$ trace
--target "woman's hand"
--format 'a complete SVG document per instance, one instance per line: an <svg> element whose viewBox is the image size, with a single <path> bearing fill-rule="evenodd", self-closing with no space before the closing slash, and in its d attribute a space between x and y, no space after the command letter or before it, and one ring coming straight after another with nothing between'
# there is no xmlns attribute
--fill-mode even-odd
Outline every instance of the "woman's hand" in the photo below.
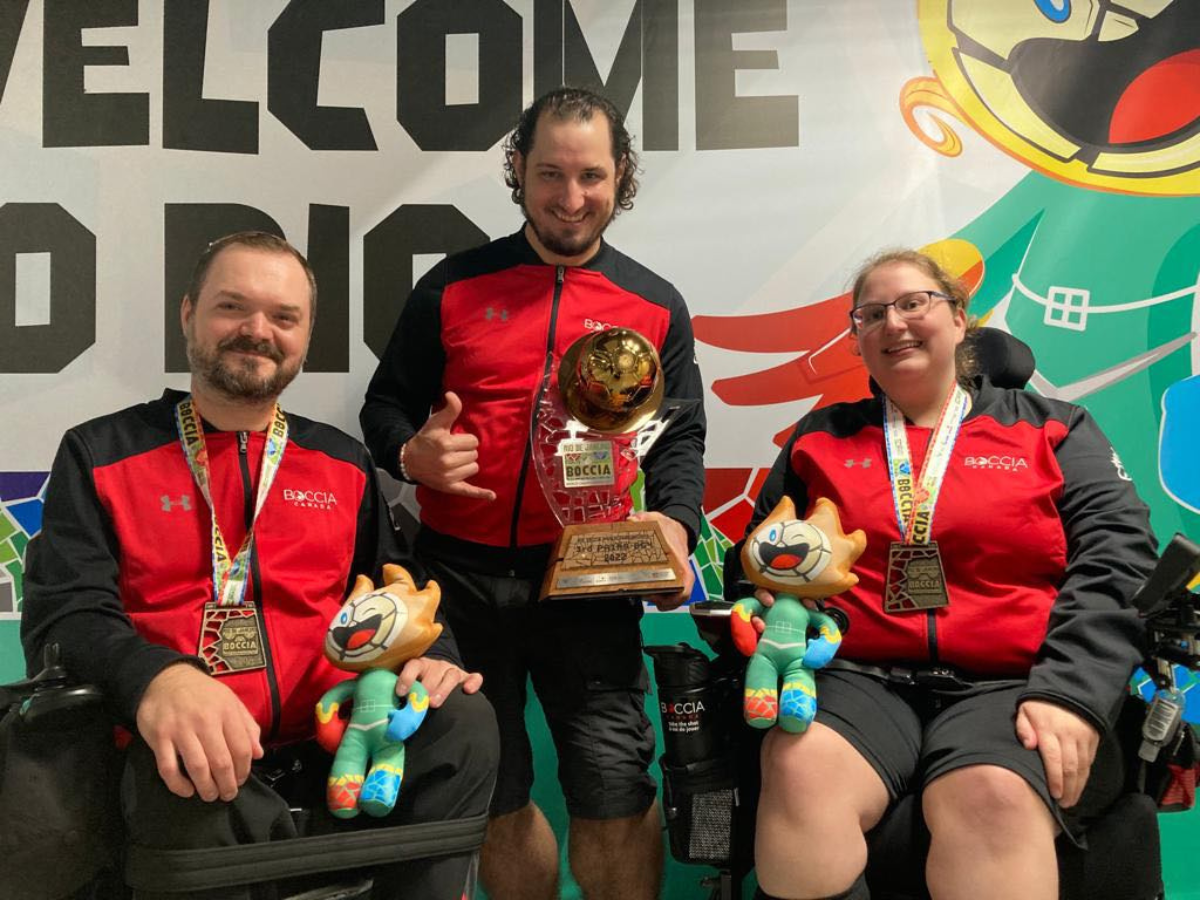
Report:
<svg viewBox="0 0 1200 900"><path fill-rule="evenodd" d="M1086 785L1099 742L1100 736L1096 729L1079 715L1063 707L1046 701L1028 700L1019 705L1015 723L1017 737L1027 749L1037 749L1041 755L1051 796L1064 808L1070 808L1077 803Z"/></svg>

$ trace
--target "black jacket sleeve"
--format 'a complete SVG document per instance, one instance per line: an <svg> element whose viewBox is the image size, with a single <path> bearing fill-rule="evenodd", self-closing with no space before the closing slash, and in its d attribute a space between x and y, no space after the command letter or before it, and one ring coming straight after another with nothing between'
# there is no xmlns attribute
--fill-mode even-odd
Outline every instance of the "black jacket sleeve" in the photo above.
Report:
<svg viewBox="0 0 1200 900"><path fill-rule="evenodd" d="M1044 699L1073 710L1102 731L1113 725L1131 673L1142 657L1143 627L1130 601L1156 563L1155 542L1149 523L1149 511L1118 464L1113 448L1089 413L1077 406L1071 410L1067 434L1055 452L1064 480L1059 509L1067 540L1067 568L1049 620L1047 634L1020 700Z"/></svg>
<svg viewBox="0 0 1200 900"><path fill-rule="evenodd" d="M429 416L431 408L439 402L446 356L441 341L440 309L442 288L445 280L445 263L437 265L418 282L405 304L389 342L370 381L359 418L366 445L378 465L394 477L400 478L399 453L401 446L419 430Z"/></svg>
<svg viewBox="0 0 1200 900"><path fill-rule="evenodd" d="M146 640L135 631L119 596L117 541L109 519L98 498L92 474L92 457L84 438L75 430L66 433L57 453L46 495L41 533L28 544L21 625L21 635L27 666L31 674L40 668L43 648L50 643L59 643L64 665L72 675L101 689L121 721L133 726L138 705L148 684L163 668L182 661L204 668L200 660Z"/></svg>
<svg viewBox="0 0 1200 900"><path fill-rule="evenodd" d="M369 475L359 507L355 551L346 589L348 594L358 574L369 574L376 585L380 584L383 565L389 563L403 565L420 585L427 579L422 567L410 553L401 534L395 527L387 504L380 487L374 467L368 467ZM462 667L462 661L450 626L439 605L434 619L443 625L443 632L424 655L445 660Z"/></svg>
<svg viewBox="0 0 1200 900"><path fill-rule="evenodd" d="M683 300L677 292L673 292L670 309L671 319L661 356L665 380L664 391L666 399L678 401L683 405L642 462L646 477L646 508L667 515L683 524L689 535L689 549L694 549L701 529L705 474L703 457L706 433L706 422L703 404L703 386L696 358L690 317Z"/></svg>
<svg viewBox="0 0 1200 900"><path fill-rule="evenodd" d="M804 433L806 419L801 419L779 453L759 492L752 515L742 538L726 551L723 569L723 593L725 600L736 600L749 595L752 588L745 586L740 555L746 539L785 496L790 496L798 512L802 513L807 507L807 487L792 469L791 458L794 445L800 435Z"/></svg>

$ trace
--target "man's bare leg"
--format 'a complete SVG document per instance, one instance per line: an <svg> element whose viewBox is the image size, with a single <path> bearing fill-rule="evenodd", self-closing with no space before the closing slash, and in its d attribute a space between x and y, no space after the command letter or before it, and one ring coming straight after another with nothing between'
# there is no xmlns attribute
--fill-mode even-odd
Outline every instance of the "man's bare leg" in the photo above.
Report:
<svg viewBox="0 0 1200 900"><path fill-rule="evenodd" d="M494 900L557 900L559 859L556 839L543 813L533 802L514 812L493 817L489 822L481 856L481 879L488 896Z"/></svg>
<svg viewBox="0 0 1200 900"><path fill-rule="evenodd" d="M571 869L587 900L656 900L660 893L663 868L663 846L658 804L654 802L646 812L632 817L608 820L572 818L570 824L569 853Z"/></svg>

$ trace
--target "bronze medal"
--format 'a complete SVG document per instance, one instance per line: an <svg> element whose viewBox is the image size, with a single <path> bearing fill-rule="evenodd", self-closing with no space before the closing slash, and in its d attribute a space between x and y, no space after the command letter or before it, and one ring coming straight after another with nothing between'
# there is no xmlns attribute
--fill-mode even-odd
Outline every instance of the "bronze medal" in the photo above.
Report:
<svg viewBox="0 0 1200 900"><path fill-rule="evenodd" d="M884 611L890 614L927 610L948 606L950 602L940 554L936 541L921 545L894 542L890 545L885 590Z"/></svg>
<svg viewBox="0 0 1200 900"><path fill-rule="evenodd" d="M265 668L266 664L262 628L257 607L251 602L233 606L220 606L214 603L207 603L204 608L197 655L204 661L210 673L216 676Z"/></svg>

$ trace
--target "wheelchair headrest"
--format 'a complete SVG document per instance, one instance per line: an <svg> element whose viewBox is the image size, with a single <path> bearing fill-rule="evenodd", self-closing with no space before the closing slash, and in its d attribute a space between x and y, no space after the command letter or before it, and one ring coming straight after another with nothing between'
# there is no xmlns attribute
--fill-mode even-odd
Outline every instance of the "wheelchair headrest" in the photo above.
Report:
<svg viewBox="0 0 1200 900"><path fill-rule="evenodd" d="M1024 388L1035 370L1034 356L1028 345L1010 334L995 328L981 327L967 338L972 342L980 372L995 385L1002 388Z"/></svg>

